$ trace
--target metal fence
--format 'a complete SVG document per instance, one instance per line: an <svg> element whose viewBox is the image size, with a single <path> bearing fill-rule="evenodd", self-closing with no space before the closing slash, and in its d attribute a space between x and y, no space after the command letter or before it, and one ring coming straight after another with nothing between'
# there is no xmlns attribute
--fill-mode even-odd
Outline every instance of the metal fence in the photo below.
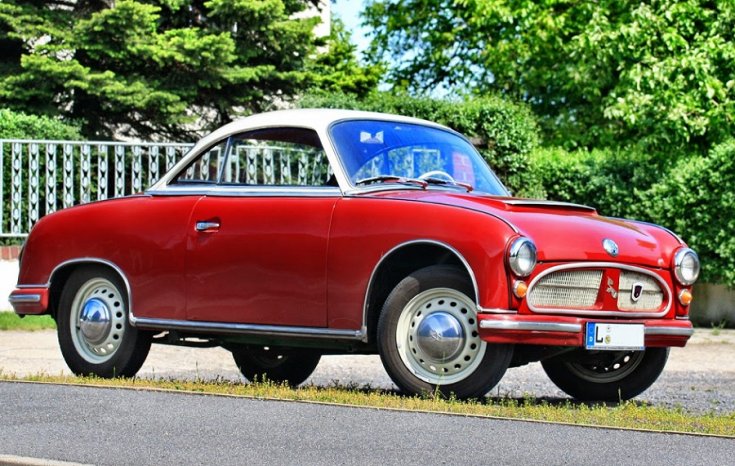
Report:
<svg viewBox="0 0 735 466"><path fill-rule="evenodd" d="M91 201L123 196L140 192L152 184L181 158L193 144L179 143L131 143L96 141L67 141L0 139L0 237L24 237L39 218L56 210Z"/></svg>

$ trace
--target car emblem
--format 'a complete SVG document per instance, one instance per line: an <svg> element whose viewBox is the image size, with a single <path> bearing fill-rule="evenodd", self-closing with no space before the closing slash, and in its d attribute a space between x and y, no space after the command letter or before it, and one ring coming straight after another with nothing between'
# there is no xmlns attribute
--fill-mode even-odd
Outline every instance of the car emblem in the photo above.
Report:
<svg viewBox="0 0 735 466"><path fill-rule="evenodd" d="M644 287L643 283L637 282L632 285L631 294L631 299L633 302L637 302L639 300L643 293Z"/></svg>
<svg viewBox="0 0 735 466"><path fill-rule="evenodd" d="M609 294L613 297L611 298L617 299L617 295L618 293L616 289L614 288L614 284L613 279L608 277L607 282L607 287L606 292L611 293Z"/></svg>
<svg viewBox="0 0 735 466"><path fill-rule="evenodd" d="M605 250L609 254L613 257L615 257L618 255L619 251L618 245L612 240L607 238L605 238L602 243Z"/></svg>

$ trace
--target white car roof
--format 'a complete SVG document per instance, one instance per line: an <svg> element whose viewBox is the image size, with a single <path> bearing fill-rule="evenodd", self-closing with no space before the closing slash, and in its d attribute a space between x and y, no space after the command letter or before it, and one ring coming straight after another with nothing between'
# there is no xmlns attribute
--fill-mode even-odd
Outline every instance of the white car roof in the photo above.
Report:
<svg viewBox="0 0 735 466"><path fill-rule="evenodd" d="M383 113L338 109L293 109L261 113L242 118L227 124L214 131L198 141L191 149L184 158L177 163L170 171L150 188L157 189L166 185L177 170L186 165L194 154L215 142L225 138L245 131L276 127L297 127L315 130L322 137L327 137L327 131L330 125L336 122L346 120L379 120L418 124L455 132L449 128L430 121L415 118Z"/></svg>
<svg viewBox="0 0 735 466"><path fill-rule="evenodd" d="M332 123L343 120L354 120L359 119L382 120L428 125L445 129L447 128L436 123L421 119L384 113L337 109L293 109L261 113L242 118L225 125L203 139L208 139L216 134L215 138L220 138L226 135L263 127L284 126L291 126L309 128L319 131L327 129Z"/></svg>

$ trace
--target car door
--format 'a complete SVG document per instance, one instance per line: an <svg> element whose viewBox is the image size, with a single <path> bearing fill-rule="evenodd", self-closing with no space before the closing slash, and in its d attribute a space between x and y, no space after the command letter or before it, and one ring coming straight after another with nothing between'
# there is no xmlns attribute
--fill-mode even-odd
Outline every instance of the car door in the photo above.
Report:
<svg viewBox="0 0 735 466"><path fill-rule="evenodd" d="M326 261L330 224L334 206L341 195L339 188L329 184L331 171L317 135L312 130L293 128L270 128L232 136L228 143L226 161L221 171L219 184L198 202L192 213L186 258L187 320L199 321L309 327L325 327L327 323L327 290Z"/></svg>

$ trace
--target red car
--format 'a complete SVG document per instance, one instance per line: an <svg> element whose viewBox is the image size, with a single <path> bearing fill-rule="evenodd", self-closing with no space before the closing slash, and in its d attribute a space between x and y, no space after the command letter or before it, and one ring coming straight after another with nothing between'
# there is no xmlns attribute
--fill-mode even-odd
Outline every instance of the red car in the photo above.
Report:
<svg viewBox="0 0 735 466"><path fill-rule="evenodd" d="M83 205L46 216L35 225L23 248L18 285L9 298L18 314L51 314L56 319L62 353L73 373L106 377L135 375L153 343L221 346L231 351L244 376L300 384L313 372L323 354L378 353L397 387L412 394L436 390L462 398L482 396L500 381L507 368L539 360L552 381L570 396L586 400L630 399L647 389L662 372L671 346L684 346L694 330L687 315L700 265L697 255L674 233L650 224L599 216L593 208L565 203L512 198L467 139L452 130L430 122L391 115L335 110L296 110L255 115L227 125L201 140L174 168L144 194Z"/></svg>

